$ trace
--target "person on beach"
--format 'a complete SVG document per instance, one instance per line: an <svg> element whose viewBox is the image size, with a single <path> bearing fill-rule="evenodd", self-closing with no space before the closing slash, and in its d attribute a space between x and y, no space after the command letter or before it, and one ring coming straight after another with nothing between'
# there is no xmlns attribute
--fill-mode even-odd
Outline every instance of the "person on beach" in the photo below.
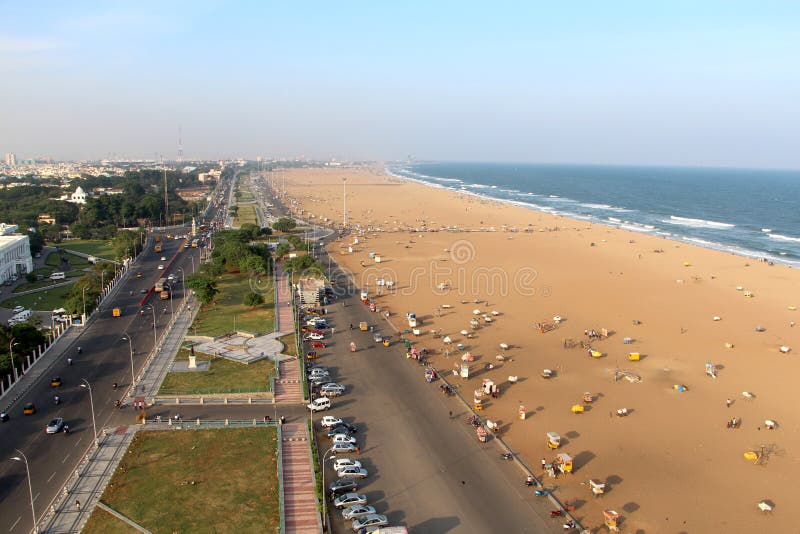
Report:
<svg viewBox="0 0 800 534"><path fill-rule="evenodd" d="M726 407L729 408L730 408L733 403L733 400L729 398L727 399L726 400Z"/></svg>

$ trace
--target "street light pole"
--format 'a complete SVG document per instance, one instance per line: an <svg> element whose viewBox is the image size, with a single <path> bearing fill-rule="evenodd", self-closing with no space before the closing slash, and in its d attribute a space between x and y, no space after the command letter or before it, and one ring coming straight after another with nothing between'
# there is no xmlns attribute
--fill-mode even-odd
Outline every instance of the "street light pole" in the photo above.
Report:
<svg viewBox="0 0 800 534"><path fill-rule="evenodd" d="M92 419L95 442L96 445L99 446L99 441L96 426L95 414L93 404L93 400L92 389L88 381L82 378L82 382L81 387L88 389L90 398L90 406L92 415Z"/></svg>
<svg viewBox="0 0 800 534"><path fill-rule="evenodd" d="M32 517L33 521L33 525L32 529L34 533L38 533L36 517L34 503L29 465L27 458L19 449L15 449L20 456L11 457L11 459L17 461L24 462L26 470L27 478L28 483Z"/></svg>
<svg viewBox="0 0 800 534"><path fill-rule="evenodd" d="M135 390L135 379L133 358L132 337L125 331L125 337L121 338L129 342L130 355L131 373L131 392L133 393Z"/></svg>
<svg viewBox="0 0 800 534"><path fill-rule="evenodd" d="M156 322L155 309L153 305L149 305L153 315L153 325L154 345L154 350L157 344L157 339Z"/></svg>
<svg viewBox="0 0 800 534"><path fill-rule="evenodd" d="M18 373L16 367L14 363L13 352L13 346L15 346L19 344L20 343L14 343L15 338L13 336L9 342L9 350L11 363L13 371L14 379L15 381L18 380Z"/></svg>
<svg viewBox="0 0 800 534"><path fill-rule="evenodd" d="M346 183L347 179L345 176L343 179L343 228L346 227L347 222L346 203Z"/></svg>
<svg viewBox="0 0 800 534"><path fill-rule="evenodd" d="M89 287L85 285L82 290L83 313L82 320L82 326L85 326L86 320L86 315L85 294L85 290Z"/></svg>
<svg viewBox="0 0 800 534"><path fill-rule="evenodd" d="M329 449L323 454L322 458L321 463L323 502L323 515L322 519L323 527L323 532L326 527L327 507L326 505L327 501L325 485L325 460L328 454L333 451L333 446ZM334 454L332 457L333 458L337 457ZM313 433L313 427L312 430Z"/></svg>

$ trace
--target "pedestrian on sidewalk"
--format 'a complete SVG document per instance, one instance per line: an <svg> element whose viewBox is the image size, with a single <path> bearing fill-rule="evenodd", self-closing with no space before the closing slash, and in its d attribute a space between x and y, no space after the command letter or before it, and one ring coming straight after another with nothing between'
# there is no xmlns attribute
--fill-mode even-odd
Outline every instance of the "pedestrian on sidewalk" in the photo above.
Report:
<svg viewBox="0 0 800 534"><path fill-rule="evenodd" d="M77 499L76 498L75 504L77 511L80 511L81 509L81 504L79 500Z"/></svg>

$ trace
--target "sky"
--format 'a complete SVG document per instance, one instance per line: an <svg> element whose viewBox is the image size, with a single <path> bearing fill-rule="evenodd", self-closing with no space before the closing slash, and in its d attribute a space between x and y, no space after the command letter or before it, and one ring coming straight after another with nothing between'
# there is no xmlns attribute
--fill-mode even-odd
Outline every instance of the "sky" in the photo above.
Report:
<svg viewBox="0 0 800 534"><path fill-rule="evenodd" d="M467 1L335 2L119 1L23 2L0 0L0 153L13 152L20 158L47 156L64 159L177 157L179 128L186 160L243 157L385 160L501 161L788 168L800 168L800 1L691 1L471 2Z"/></svg>

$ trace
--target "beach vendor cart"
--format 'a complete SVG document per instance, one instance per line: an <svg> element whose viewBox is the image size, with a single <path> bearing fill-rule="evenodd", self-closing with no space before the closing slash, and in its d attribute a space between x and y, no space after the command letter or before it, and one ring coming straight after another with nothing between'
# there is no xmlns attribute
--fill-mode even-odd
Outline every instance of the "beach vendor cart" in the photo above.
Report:
<svg viewBox="0 0 800 534"><path fill-rule="evenodd" d="M547 432L546 436L547 438L547 444L550 449L557 449L560 445L560 435L555 432Z"/></svg>
<svg viewBox="0 0 800 534"><path fill-rule="evenodd" d="M498 433L500 429L498 423L494 421L490 420L486 420L486 426L488 430L494 434Z"/></svg>
<svg viewBox="0 0 800 534"><path fill-rule="evenodd" d="M469 365L466 363L462 363L460 367L460 377L464 379L468 379L469 377Z"/></svg>
<svg viewBox="0 0 800 534"><path fill-rule="evenodd" d="M596 479L589 479L589 485L594 496L599 496L605 493L606 484Z"/></svg>
<svg viewBox="0 0 800 534"><path fill-rule="evenodd" d="M586 404L591 404L593 401L593 396L591 392L584 392L583 397L583 402Z"/></svg>
<svg viewBox="0 0 800 534"><path fill-rule="evenodd" d="M628 355L628 360L631 361L640 361L641 356L639 352L630 352Z"/></svg>
<svg viewBox="0 0 800 534"><path fill-rule="evenodd" d="M553 375L553 371L549 369L543 369L541 373L542 378L548 379L552 377Z"/></svg>
<svg viewBox="0 0 800 534"><path fill-rule="evenodd" d="M619 530L617 525L619 516L619 514L613 510L603 510L604 521L604 525L609 528L610 532L618 532Z"/></svg>
<svg viewBox="0 0 800 534"><path fill-rule="evenodd" d="M553 463L560 472L565 474L573 472L573 459L569 454L565 453L558 453Z"/></svg>
<svg viewBox="0 0 800 534"><path fill-rule="evenodd" d="M488 441L489 435L488 431L482 426L478 426L476 429L476 433L478 441L484 443Z"/></svg>

